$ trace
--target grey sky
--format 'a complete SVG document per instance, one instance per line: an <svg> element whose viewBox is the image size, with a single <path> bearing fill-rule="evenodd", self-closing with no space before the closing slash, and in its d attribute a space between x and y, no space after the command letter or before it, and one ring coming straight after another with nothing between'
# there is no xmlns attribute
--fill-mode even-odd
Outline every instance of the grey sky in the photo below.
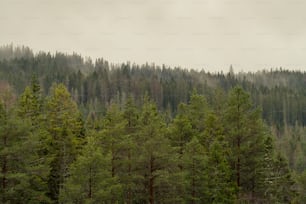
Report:
<svg viewBox="0 0 306 204"><path fill-rule="evenodd" d="M227 70L232 63L236 72L244 69L244 71L274 68L281 66L285 68L306 70L306 1L300 0L86 0L0 0L0 44L26 45L37 51L41 50L54 52L56 50L69 53L75 52L95 58L102 57L112 62L116 63L129 61L141 64L146 62L199 69L203 68L210 71Z"/></svg>

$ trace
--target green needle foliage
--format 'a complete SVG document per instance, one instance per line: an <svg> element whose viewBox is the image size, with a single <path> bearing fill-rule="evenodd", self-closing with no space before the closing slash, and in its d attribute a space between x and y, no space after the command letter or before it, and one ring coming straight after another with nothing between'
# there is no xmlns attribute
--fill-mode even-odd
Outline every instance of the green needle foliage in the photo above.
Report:
<svg viewBox="0 0 306 204"><path fill-rule="evenodd" d="M262 119L262 113L255 105L246 91L239 86L230 89L228 96L220 92L212 93L208 98L194 91L185 102L181 102L177 109L177 113L172 116L171 107L167 108L167 121L164 112L158 108L159 101L154 102L145 94L139 102L136 96L127 96L118 91L116 103L110 97L102 111L96 111L98 102L93 102L88 115L82 115L81 110L86 110L85 105L90 93L83 93L81 104L77 104L78 97L76 92L82 92L82 88L71 95L65 84L54 84L48 95L43 97L37 77L32 77L31 84L19 97L17 101L11 88L0 83L1 96L0 101L0 203L128 203L245 203L303 203L305 199L305 191L302 155L304 150L303 143L299 144L303 137L303 128L294 131L287 127L286 134L292 133L290 140L289 158L299 155L299 159L288 163L287 159L276 147L284 144L278 144L275 138L276 130L268 128ZM154 80L151 85L154 89L155 100L160 100L157 76L152 76ZM298 166L301 173L292 171L293 166ZM85 128L83 118L88 118ZM110 90L104 90L106 98ZM94 90L102 92L99 88ZM100 69L105 74L106 70ZM134 86L130 81L129 86Z"/></svg>

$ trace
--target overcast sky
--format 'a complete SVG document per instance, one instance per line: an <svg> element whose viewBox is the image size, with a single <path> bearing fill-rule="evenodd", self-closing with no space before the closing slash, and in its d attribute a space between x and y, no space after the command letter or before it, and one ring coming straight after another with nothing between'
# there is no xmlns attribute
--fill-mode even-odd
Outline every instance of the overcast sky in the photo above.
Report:
<svg viewBox="0 0 306 204"><path fill-rule="evenodd" d="M69 53L76 52L80 54L94 58L101 57L111 62L117 63L129 61L141 64L146 62L174 66L180 66L184 68L205 69L211 71L228 70L231 63L236 71L244 70L245 71L267 69L279 67L306 70L306 1L302 0L86 0L0 0L0 45L12 43L31 47L35 51L43 50L53 52L58 51Z"/></svg>

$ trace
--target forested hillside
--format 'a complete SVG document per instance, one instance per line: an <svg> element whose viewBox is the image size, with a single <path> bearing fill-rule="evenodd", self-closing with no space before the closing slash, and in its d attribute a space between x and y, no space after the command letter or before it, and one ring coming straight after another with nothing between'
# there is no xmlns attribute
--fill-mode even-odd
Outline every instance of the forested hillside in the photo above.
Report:
<svg viewBox="0 0 306 204"><path fill-rule="evenodd" d="M112 64L100 58L94 62L77 54L69 55L61 53L52 54L43 52L35 54L27 47L15 48L11 45L0 48L0 144L1 184L0 193L2 203L249 203L306 203L306 109L306 73L302 72L284 70L280 68L251 73L234 73L233 67L229 67L229 73L212 73L151 64L139 65L130 63Z"/></svg>

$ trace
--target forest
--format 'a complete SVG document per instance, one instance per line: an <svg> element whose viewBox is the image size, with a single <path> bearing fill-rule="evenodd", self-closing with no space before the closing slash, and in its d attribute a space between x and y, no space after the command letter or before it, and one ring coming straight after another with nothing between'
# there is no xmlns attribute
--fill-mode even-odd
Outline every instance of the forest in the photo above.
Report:
<svg viewBox="0 0 306 204"><path fill-rule="evenodd" d="M2 203L170 203L306 203L306 73L301 71L291 71L280 68L247 73L234 71L234 67L230 66L228 73L219 72L211 73L204 70L195 70L149 64L139 65L132 63L113 64L101 58L94 62L75 53L71 55L62 53L51 54L44 52L34 53L30 48L7 45L0 47L0 199Z"/></svg>

